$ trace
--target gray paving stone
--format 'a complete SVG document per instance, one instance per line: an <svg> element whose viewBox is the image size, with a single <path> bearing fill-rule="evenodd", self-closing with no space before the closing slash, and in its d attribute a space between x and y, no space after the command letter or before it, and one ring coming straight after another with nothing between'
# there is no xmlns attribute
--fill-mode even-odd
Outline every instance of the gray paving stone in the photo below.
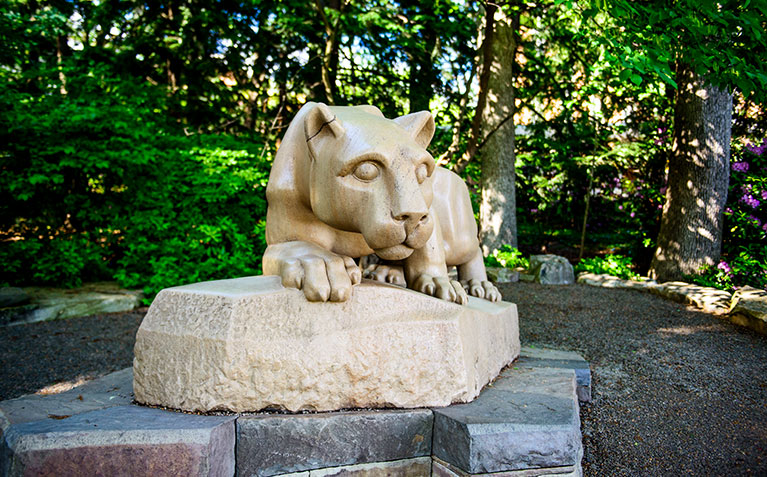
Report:
<svg viewBox="0 0 767 477"><path fill-rule="evenodd" d="M125 368L62 393L49 395L28 395L13 399L0 402L0 435L10 425L46 419L50 416L61 419L82 413L115 406L130 404L133 400L132 385L133 377L132 368Z"/></svg>
<svg viewBox="0 0 767 477"><path fill-rule="evenodd" d="M434 410L434 426L433 455L467 473L475 474L551 468L580 465L582 450L575 372L571 369L547 368L522 368L508 370L489 387L473 402Z"/></svg>
<svg viewBox="0 0 767 477"><path fill-rule="evenodd" d="M472 474L468 474L445 462L435 458L432 467L432 477L481 477L485 476L490 477L582 477L582 470L580 466L568 466L551 468L531 469L492 473Z"/></svg>
<svg viewBox="0 0 767 477"><path fill-rule="evenodd" d="M288 474L279 477L295 477L299 476L306 477L380 477L384 476L389 477L423 477L431 475L431 457L420 457L418 458L345 466L313 470L297 474Z"/></svg>
<svg viewBox="0 0 767 477"><path fill-rule="evenodd" d="M555 367L553 368L573 369L576 375L578 400L582 402L591 402L591 375L589 363L585 360L576 352L523 347L517 360L513 364L511 368Z"/></svg>
<svg viewBox="0 0 767 477"><path fill-rule="evenodd" d="M234 474L234 416L199 416L128 405L87 412L63 419L46 419L13 424L4 431L0 461L0 474L9 476L32 475L183 475L187 476L200 475L224 476Z"/></svg>
<svg viewBox="0 0 767 477"><path fill-rule="evenodd" d="M237 421L237 473L241 476L270 476L330 467L406 459L431 455L433 417L431 409L408 410L357 411L291 415L269 414L242 416Z"/></svg>

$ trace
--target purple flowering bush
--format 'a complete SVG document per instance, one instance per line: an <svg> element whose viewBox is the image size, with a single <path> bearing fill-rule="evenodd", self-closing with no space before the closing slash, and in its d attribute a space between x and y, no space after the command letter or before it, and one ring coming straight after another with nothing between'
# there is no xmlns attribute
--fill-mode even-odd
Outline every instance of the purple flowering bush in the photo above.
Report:
<svg viewBox="0 0 767 477"><path fill-rule="evenodd" d="M699 284L730 290L746 285L767 289L767 137L758 145L746 144L745 147L733 144L733 152L728 199L726 205L723 235L722 258L717 265L704 268L699 275L690 278Z"/></svg>

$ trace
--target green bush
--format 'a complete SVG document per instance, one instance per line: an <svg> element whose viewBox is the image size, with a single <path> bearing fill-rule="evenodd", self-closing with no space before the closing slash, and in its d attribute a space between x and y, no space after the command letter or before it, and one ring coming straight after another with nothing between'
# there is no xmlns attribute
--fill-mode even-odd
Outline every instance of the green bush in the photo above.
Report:
<svg viewBox="0 0 767 477"><path fill-rule="evenodd" d="M150 297L164 287L197 281L257 274L260 269L260 259L264 249L265 188L270 167L270 156L261 157L263 142L260 137L205 134L188 135L163 112L163 96L149 86L102 75L97 71L80 75L71 71L67 94L31 95L4 84L0 85L0 106L5 111L0 120L0 245L0 283L21 285L50 283L70 287L95 278L116 278L123 286L143 288Z"/></svg>
<svg viewBox="0 0 767 477"><path fill-rule="evenodd" d="M616 254L609 254L604 257L584 258L576 265L575 269L576 273L587 272L597 274L609 274L624 279L635 279L640 276L633 271L634 265L630 257Z"/></svg>
<svg viewBox="0 0 767 477"><path fill-rule="evenodd" d="M0 248L0 261L4 266L2 282L7 285L10 277L27 277L24 282L37 285L66 286L80 286L84 280L96 280L109 277L100 247L83 235L74 235L38 238L29 238L22 240L9 241Z"/></svg>
<svg viewBox="0 0 767 477"><path fill-rule="evenodd" d="M503 244L500 249L494 250L492 254L485 258L485 266L495 267L514 268L518 267L527 268L529 267L529 260L525 258L519 250L507 244Z"/></svg>

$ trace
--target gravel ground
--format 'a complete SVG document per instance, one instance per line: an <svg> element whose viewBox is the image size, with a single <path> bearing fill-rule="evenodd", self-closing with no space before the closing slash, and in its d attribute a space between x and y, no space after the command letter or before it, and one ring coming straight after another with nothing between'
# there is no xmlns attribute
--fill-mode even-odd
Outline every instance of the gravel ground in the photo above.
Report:
<svg viewBox="0 0 767 477"><path fill-rule="evenodd" d="M583 285L556 287L520 283L503 286L501 290L506 300L518 303L522 344L579 351L591 364L593 401L583 406L581 413L585 453L583 461L584 473L589 476L744 475L767 475L767 338L709 315L647 293L590 287Z"/></svg>
<svg viewBox="0 0 767 477"><path fill-rule="evenodd" d="M0 401L47 389L51 391L63 391L65 386L96 378L132 365L135 334L146 312L146 308L127 313L114 313L0 328Z"/></svg>
<svg viewBox="0 0 767 477"><path fill-rule="evenodd" d="M745 475L767 475L767 338L679 304L637 291L593 288L588 286L544 287L536 284L520 283L501 286L505 299L518 304L522 344L579 351L591 364L593 402L581 407L585 453L582 465L586 476ZM105 315L4 328L0 329L0 401L62 383L94 378L131 365L134 336L146 310L129 313Z"/></svg>

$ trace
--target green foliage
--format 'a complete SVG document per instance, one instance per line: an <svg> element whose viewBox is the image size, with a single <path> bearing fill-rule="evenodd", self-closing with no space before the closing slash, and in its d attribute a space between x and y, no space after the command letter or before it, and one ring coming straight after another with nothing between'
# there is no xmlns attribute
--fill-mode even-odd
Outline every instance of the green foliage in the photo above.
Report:
<svg viewBox="0 0 767 477"><path fill-rule="evenodd" d="M635 279L640 276L633 271L634 265L630 257L616 254L609 254L604 257L585 258L578 263L575 268L576 273L586 272L597 274L609 274L624 279Z"/></svg>
<svg viewBox="0 0 767 477"><path fill-rule="evenodd" d="M4 159L0 174L0 230L4 236L0 256L7 265L0 273L0 282L19 284L46 283L73 286L85 279L112 275L127 287L143 287L150 297L164 287L196 281L256 274L260 269L260 257L264 249L263 224L266 208L264 192L270 166L270 156L261 157L263 142L258 136L187 135L163 114L165 97L150 85L116 77L112 72L96 69L86 73L69 69L68 94L31 95L5 84L0 92L0 102L5 113L0 120L0 153Z"/></svg>
<svg viewBox="0 0 767 477"><path fill-rule="evenodd" d="M559 253L576 257L588 201L589 205L584 246L586 255L616 248L635 257L640 267L648 266L652 251L651 242L657 235L663 195L665 162L670 143L668 132L672 115L669 88L649 79L638 84L621 78L622 65L607 60L607 46L581 36L585 21L578 10L545 2L527 6L520 19L520 50L524 52L525 63L519 70L517 93L520 116L525 117L523 127L518 127L515 145L517 156L517 215L520 247L528 253L540 253L542 247L556 245Z"/></svg>
<svg viewBox="0 0 767 477"><path fill-rule="evenodd" d="M522 252L515 248L505 243L501 248L495 250L485 258L485 265L491 267L517 268L515 267L529 268L529 260L523 256Z"/></svg>
<svg viewBox="0 0 767 477"><path fill-rule="evenodd" d="M639 84L645 79L658 78L675 87L674 74L674 62L682 61L692 66L698 75L703 75L715 85L731 90L736 88L747 97L752 95L764 99L767 88L767 37L764 33L767 20L767 2L763 0L726 0L718 2L669 2L658 0L639 2L628 0L601 0L567 1L570 7L576 7L579 15L586 19L582 32L584 39L589 36L607 47L607 60L622 67L621 78Z"/></svg>
<svg viewBox="0 0 767 477"><path fill-rule="evenodd" d="M35 237L7 242L0 246L0 262L4 264L0 279L0 285L18 284L21 276L28 284L71 287L81 285L84 280L96 280L109 277L101 247L84 235L42 237Z"/></svg>
<svg viewBox="0 0 767 477"><path fill-rule="evenodd" d="M716 266L707 266L702 268L699 274L686 277L687 280L700 285L731 291L746 285L767 290L767 264L757 251L753 249L745 249L726 261L722 261Z"/></svg>

